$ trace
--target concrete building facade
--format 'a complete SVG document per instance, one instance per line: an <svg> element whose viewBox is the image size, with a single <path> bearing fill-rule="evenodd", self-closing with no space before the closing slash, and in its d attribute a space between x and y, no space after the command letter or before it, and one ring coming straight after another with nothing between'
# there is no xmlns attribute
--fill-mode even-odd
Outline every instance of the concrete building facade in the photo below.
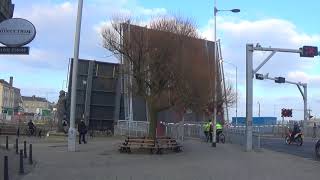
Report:
<svg viewBox="0 0 320 180"><path fill-rule="evenodd" d="M47 98L37 97L35 95L30 97L28 96L22 96L22 102L23 108L25 113L29 113L41 115L43 111L44 110L48 110L49 108L49 102L45 99Z"/></svg>
<svg viewBox="0 0 320 180"><path fill-rule="evenodd" d="M1 110L4 114L7 110L12 109L13 109L14 105L14 92L12 87L9 83L2 79L0 81L0 100Z"/></svg>
<svg viewBox="0 0 320 180"><path fill-rule="evenodd" d="M18 112L22 110L22 104L20 90L19 88L13 87L13 77L10 77L10 81L8 82L2 79L0 79L0 114L1 114L0 118L3 119L7 119L7 120L11 119L11 116L17 114Z"/></svg>

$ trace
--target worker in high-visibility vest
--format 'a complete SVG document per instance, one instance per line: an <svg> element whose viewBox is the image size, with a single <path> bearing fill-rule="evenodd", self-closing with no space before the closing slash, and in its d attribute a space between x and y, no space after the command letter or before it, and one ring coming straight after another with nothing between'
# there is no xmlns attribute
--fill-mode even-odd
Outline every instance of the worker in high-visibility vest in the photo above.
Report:
<svg viewBox="0 0 320 180"><path fill-rule="evenodd" d="M210 121L208 121L203 124L203 128L205 136L207 143L209 140L209 135L210 125Z"/></svg>
<svg viewBox="0 0 320 180"><path fill-rule="evenodd" d="M220 123L216 123L216 134L218 144L219 142L219 138L220 140L219 136L222 132L223 131L223 127Z"/></svg>

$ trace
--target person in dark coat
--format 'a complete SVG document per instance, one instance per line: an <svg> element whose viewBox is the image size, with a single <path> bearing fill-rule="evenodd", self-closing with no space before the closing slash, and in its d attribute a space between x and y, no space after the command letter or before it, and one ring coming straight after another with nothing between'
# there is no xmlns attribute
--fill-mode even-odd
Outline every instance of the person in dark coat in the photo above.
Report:
<svg viewBox="0 0 320 180"><path fill-rule="evenodd" d="M81 141L86 144L87 143L85 139L85 136L87 132L87 128L85 124L84 120L80 120L82 121L78 124L79 138L79 144L81 144Z"/></svg>

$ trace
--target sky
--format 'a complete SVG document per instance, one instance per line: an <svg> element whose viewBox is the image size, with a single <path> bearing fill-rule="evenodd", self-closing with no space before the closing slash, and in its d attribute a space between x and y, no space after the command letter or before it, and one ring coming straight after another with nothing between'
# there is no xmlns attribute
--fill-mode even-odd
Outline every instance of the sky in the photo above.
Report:
<svg viewBox="0 0 320 180"><path fill-rule="evenodd" d="M286 48L297 49L305 45L320 46L320 35L317 10L320 5L320 1L312 0L304 2L292 0L270 0L266 1L244 0L217 0L218 9L229 9L238 8L242 11L236 14L222 11L218 13L217 22L217 36L221 41L222 53L224 60L226 80L235 86L235 65L238 71L238 116L245 116L245 48L247 43L258 44L264 47ZM35 95L45 97L52 101L57 101L58 93L62 88L66 90L66 84L69 60L73 55L73 50L77 4L77 0L13 0L15 7L14 17L24 18L30 20L35 26L38 32L35 39L30 45L30 56L0 56L0 79L9 80L10 75L14 77L14 86L19 87L23 95ZM198 30L202 37L209 40L213 40L214 29L213 8L213 0L110 0L84 0L80 50L80 58L111 62L118 62L112 55L102 47L100 32L114 15L125 13L146 23L152 16L176 14L181 16L191 18L197 25ZM312 110L311 114L320 117L320 57L312 58L300 58L298 54L277 53L258 72L263 74L268 73L272 77L281 76L290 81L308 83L308 107ZM281 108L293 108L293 119L298 120L303 119L303 101L300 93L296 85L282 84L277 84L270 80L254 80L254 90L253 113L256 117L258 113L258 101L261 105L261 116L275 116L279 118ZM268 56L268 52L255 52L254 57L254 67L256 67ZM235 106L230 109L231 116L235 116Z"/></svg>

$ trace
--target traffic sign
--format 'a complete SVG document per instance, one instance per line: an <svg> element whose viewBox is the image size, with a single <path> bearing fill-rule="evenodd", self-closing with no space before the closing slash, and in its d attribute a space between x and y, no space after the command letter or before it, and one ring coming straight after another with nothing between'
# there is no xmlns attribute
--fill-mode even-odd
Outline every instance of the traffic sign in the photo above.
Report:
<svg viewBox="0 0 320 180"><path fill-rule="evenodd" d="M264 78L263 74L260 74L256 73L255 75L256 79L260 80L264 80Z"/></svg>
<svg viewBox="0 0 320 180"><path fill-rule="evenodd" d="M285 83L285 78L283 77L276 77L275 80L276 83Z"/></svg>
<svg viewBox="0 0 320 180"><path fill-rule="evenodd" d="M28 55L29 53L29 47L0 47L0 54L9 54L13 55L11 54L16 55Z"/></svg>

